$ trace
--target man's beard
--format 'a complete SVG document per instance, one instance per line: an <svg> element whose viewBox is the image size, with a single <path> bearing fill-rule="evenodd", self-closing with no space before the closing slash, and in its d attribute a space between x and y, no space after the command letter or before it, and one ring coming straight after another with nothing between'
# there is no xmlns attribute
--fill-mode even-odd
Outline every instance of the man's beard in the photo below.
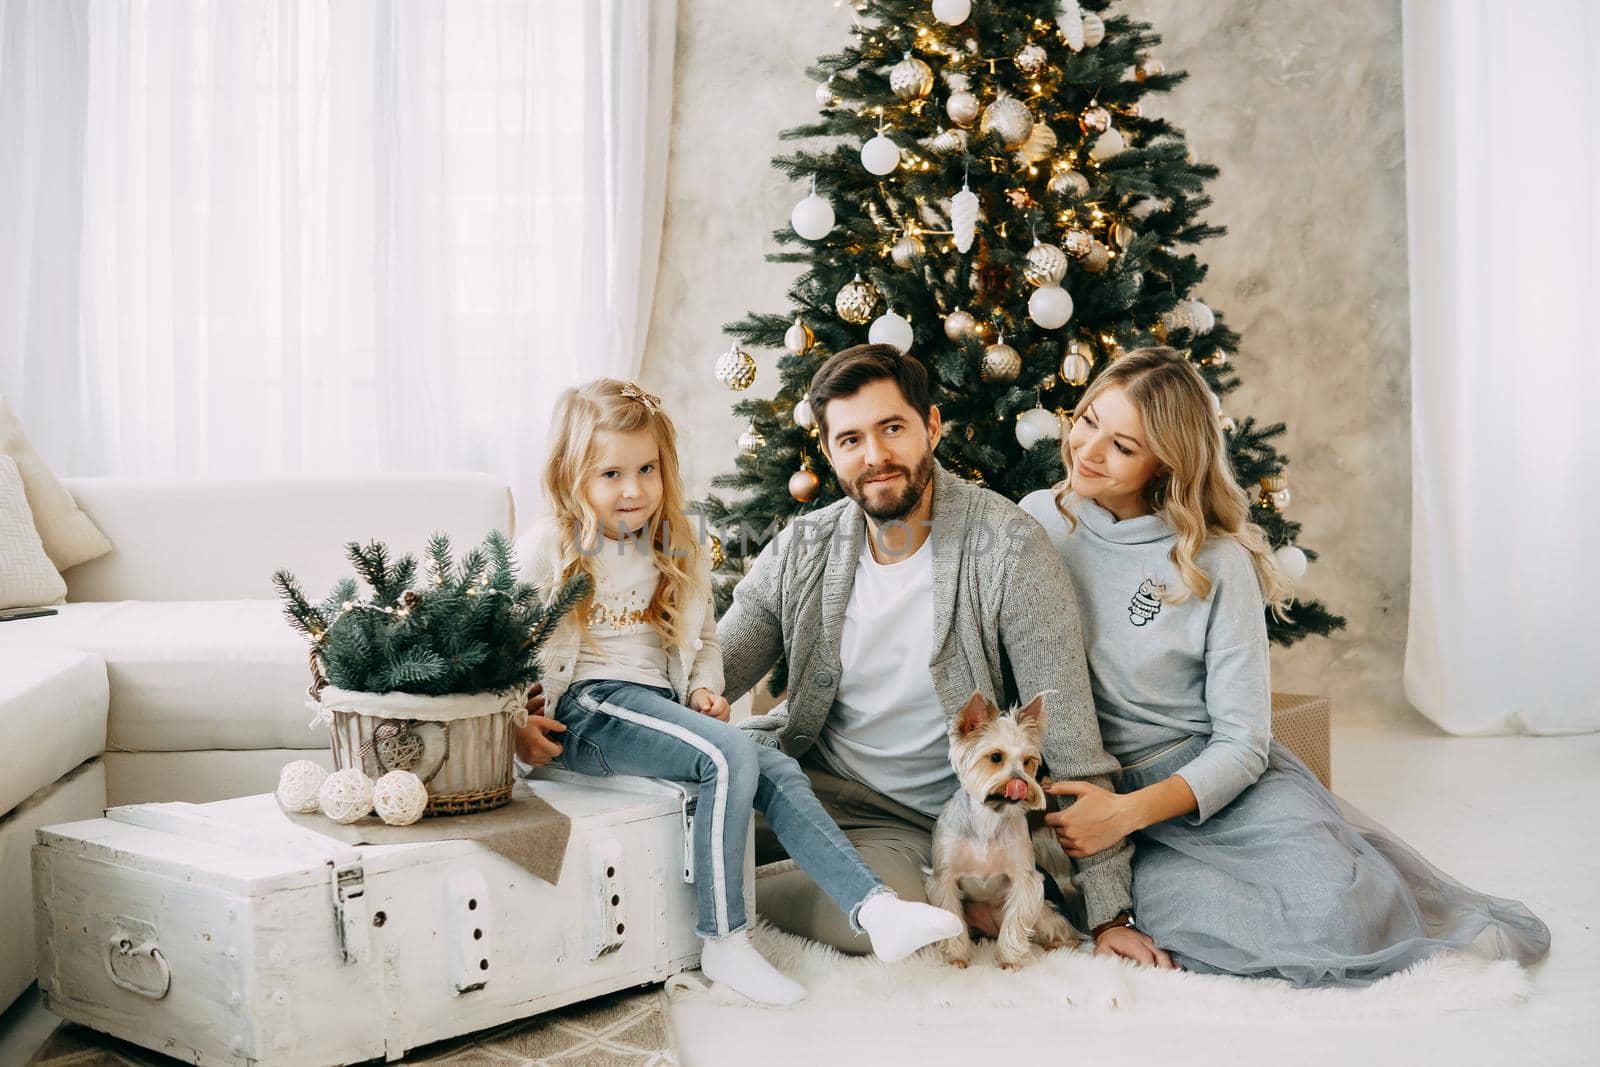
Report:
<svg viewBox="0 0 1600 1067"><path fill-rule="evenodd" d="M902 520L914 510L932 478L934 463L933 451L929 449L923 456L914 472L893 464L869 468L854 481L843 486L846 495L856 502L871 519L879 523ZM905 475L906 486L899 494L877 503L870 503L866 493L866 482L870 479L884 476L893 473Z"/></svg>

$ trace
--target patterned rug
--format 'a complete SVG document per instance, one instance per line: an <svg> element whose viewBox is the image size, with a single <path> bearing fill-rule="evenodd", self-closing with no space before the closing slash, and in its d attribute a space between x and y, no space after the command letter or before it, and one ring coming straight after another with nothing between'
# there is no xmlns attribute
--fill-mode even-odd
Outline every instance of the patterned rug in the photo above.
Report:
<svg viewBox="0 0 1600 1067"><path fill-rule="evenodd" d="M591 1000L496 1028L414 1049L399 1062L467 1067L578 1067L675 1067L679 1062L673 1047L662 992L657 986L646 990L630 990ZM171 1067L181 1062L83 1027L65 1023L58 1027L29 1061L28 1067Z"/></svg>

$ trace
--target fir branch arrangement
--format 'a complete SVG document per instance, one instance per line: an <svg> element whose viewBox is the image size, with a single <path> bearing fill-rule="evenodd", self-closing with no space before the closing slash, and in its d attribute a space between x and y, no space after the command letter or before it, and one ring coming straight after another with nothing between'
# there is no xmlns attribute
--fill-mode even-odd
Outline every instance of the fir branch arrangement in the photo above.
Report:
<svg viewBox="0 0 1600 1067"><path fill-rule="evenodd" d="M431 581L417 589L418 563L410 554L392 563L388 547L379 541L347 544L346 554L372 593L362 601L358 580L345 577L319 605L309 601L292 573L282 569L272 579L283 600L286 619L311 641L329 683L345 690L379 693L400 692L431 696L481 692L505 693L523 689L538 679L537 655L563 616L590 593L590 578L580 574L567 581L547 606L541 590L515 578L515 557L508 537L493 530L482 545L470 550L456 563L448 536L435 534L426 550Z"/></svg>

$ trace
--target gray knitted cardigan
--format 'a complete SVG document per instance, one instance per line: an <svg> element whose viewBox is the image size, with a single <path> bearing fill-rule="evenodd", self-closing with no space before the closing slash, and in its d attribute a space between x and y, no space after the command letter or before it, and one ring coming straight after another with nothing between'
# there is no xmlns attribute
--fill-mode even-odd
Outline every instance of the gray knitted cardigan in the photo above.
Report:
<svg viewBox="0 0 1600 1067"><path fill-rule="evenodd" d="M1119 763L1103 749L1090 686L1073 586L1043 528L1011 501L936 467L931 505L935 625L930 670L936 694L952 720L975 690L1001 706L1047 691L1045 761L1054 778L1083 780L1108 788ZM745 725L797 757L813 745L832 707L841 669L841 632L866 527L860 506L845 498L797 520L767 544L735 590L733 604L718 625L728 700L736 700L768 673L782 653L787 662L788 690L784 713L748 721ZM1083 895L1090 928L1130 908L1132 843L1126 841L1074 863L1072 879Z"/></svg>

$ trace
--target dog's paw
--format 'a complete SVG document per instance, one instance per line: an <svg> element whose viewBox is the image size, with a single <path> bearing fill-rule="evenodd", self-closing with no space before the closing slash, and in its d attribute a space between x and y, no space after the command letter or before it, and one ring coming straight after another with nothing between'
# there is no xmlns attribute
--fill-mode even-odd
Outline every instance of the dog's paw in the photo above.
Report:
<svg viewBox="0 0 1600 1067"><path fill-rule="evenodd" d="M962 969L967 969L970 963L970 959L965 957L946 957L946 962L952 966Z"/></svg>
<svg viewBox="0 0 1600 1067"><path fill-rule="evenodd" d="M1002 970L1015 971L1022 969L1024 965L1025 961L1019 960L1003 960L999 962L999 966Z"/></svg>

